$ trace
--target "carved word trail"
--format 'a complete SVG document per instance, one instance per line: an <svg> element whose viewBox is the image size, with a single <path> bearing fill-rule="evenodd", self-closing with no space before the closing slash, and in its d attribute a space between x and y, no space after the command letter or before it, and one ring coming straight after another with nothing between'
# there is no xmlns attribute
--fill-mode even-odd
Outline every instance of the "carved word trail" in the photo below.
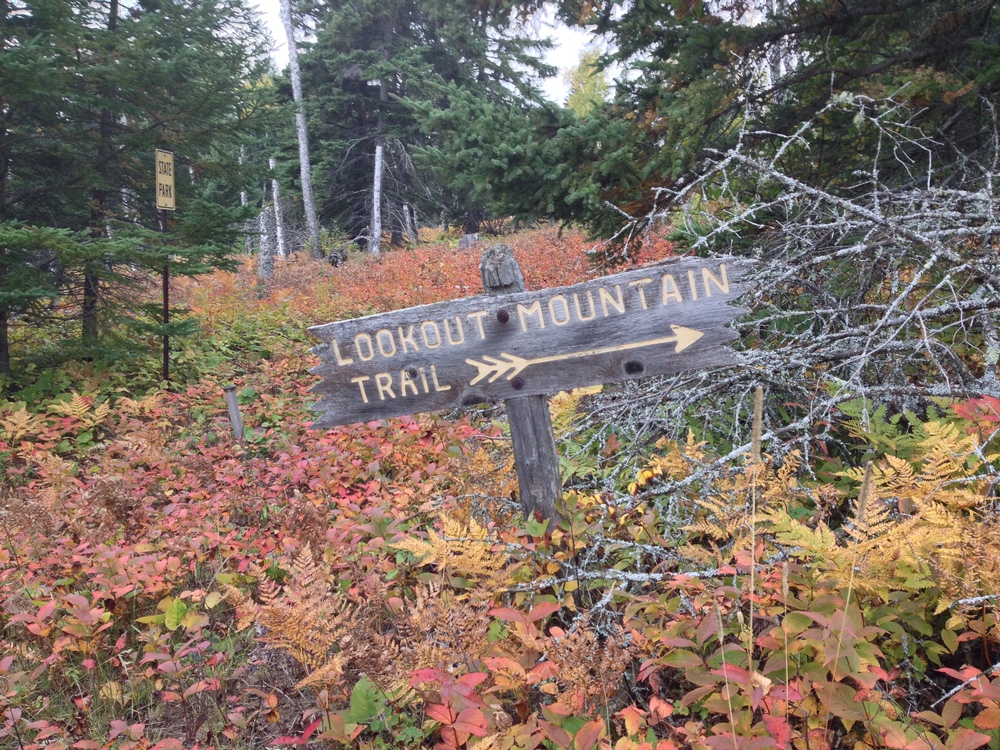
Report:
<svg viewBox="0 0 1000 750"><path fill-rule="evenodd" d="M321 395L319 424L334 424L487 402L519 395L541 394L581 386L728 363L733 355L722 346L735 336L725 325L742 311L727 304L743 291L737 283L744 262L734 259L683 259L565 287L498 297L473 297L312 327L311 332L324 342L313 350L323 358L316 370L324 380L313 389Z"/></svg>

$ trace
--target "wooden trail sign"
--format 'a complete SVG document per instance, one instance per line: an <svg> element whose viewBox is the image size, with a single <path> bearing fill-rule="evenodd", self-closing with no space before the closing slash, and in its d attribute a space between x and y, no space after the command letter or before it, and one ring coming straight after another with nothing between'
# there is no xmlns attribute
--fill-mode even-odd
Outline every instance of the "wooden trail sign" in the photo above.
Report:
<svg viewBox="0 0 1000 750"><path fill-rule="evenodd" d="M313 371L324 378L312 389L319 395L317 428L542 394L591 385L730 364L735 355L724 345L737 335L725 326L744 311L728 304L745 290L738 283L747 261L731 258L674 260L562 288L454 300L317 326L309 330L324 342L312 350L323 359Z"/></svg>

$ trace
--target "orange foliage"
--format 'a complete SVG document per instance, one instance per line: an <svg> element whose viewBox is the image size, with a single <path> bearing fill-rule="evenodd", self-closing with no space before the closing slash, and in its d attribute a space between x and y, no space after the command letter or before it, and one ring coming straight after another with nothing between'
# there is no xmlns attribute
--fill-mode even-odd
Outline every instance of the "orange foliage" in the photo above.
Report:
<svg viewBox="0 0 1000 750"><path fill-rule="evenodd" d="M601 275L592 262L589 253L601 246L577 230L550 226L478 243L477 248L460 250L446 241L387 251L380 256L353 256L339 269L299 256L275 263L275 277L267 282L256 278L256 261L248 258L239 271L177 282L179 300L193 309L206 329L213 330L213 323L226 321L238 312L242 316L285 310L305 326L479 294L483 290L478 267L481 251L491 244L502 242L511 245L529 290L569 285ZM655 235L647 240L633 265L661 260L672 253L671 243Z"/></svg>

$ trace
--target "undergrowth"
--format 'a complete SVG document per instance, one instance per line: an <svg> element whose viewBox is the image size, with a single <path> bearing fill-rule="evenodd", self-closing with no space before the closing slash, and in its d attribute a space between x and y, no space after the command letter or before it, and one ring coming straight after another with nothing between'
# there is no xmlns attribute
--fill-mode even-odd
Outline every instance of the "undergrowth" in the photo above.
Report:
<svg viewBox="0 0 1000 750"><path fill-rule="evenodd" d="M848 404L836 429L858 446L857 459L805 467L794 453L775 459L760 451L732 461L697 439L648 445L640 465L619 466L619 436L586 427L587 393L560 395L552 402L568 489L556 525L520 516L509 444L494 412L406 418L319 431L310 429L307 324L476 292L476 256L468 251L416 248L335 270L306 261L286 262L268 287L257 287L251 268L194 282L181 293L200 318L204 340L192 343L193 375L173 391L130 389L123 376L79 368L0 410L0 745L94 750L297 746L388 748L762 748L1000 748L1000 538L994 496L998 404L984 398L903 417ZM570 283L588 275L580 237L541 230L513 241L532 287ZM219 385L236 383L247 432L233 437Z"/></svg>

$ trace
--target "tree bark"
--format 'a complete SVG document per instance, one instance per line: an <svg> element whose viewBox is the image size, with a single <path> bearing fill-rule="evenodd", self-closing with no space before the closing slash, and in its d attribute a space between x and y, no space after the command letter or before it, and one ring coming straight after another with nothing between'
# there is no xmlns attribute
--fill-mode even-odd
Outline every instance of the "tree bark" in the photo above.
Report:
<svg viewBox="0 0 1000 750"><path fill-rule="evenodd" d="M277 251L278 255L286 258L288 254L285 239L283 219L283 213L281 209L279 185L277 178L272 175L271 184L272 199L274 214L274 223ZM276 168L276 161L273 157L269 159L269 167L273 174Z"/></svg>
<svg viewBox="0 0 1000 750"><path fill-rule="evenodd" d="M376 144L375 157L375 163L373 181L373 190L371 223L369 231L369 242L368 246L369 252L376 255L380 253L382 228L381 217L381 199L383 168L383 146L380 135ZM379 120L382 119L380 113Z"/></svg>
<svg viewBox="0 0 1000 750"><path fill-rule="evenodd" d="M244 225L244 233L245 251L248 256L252 255L253 251L252 228L252 223L248 220ZM240 195L241 207L246 208L249 204L248 192L245 188L241 188ZM241 145L238 163L242 167L244 163L245 154L244 147Z"/></svg>
<svg viewBox="0 0 1000 750"><path fill-rule="evenodd" d="M96 346L99 342L99 322L100 276L96 268L96 261L91 260L84 262L83 295L81 311L82 334L82 342L85 347ZM99 116L98 159L103 166L99 171L106 182L110 182L106 173L106 165L110 162L113 145L114 113L105 106ZM91 233L96 239L106 236L106 218L108 198L108 191L102 188L93 191L93 203L91 211ZM118 0L110 0L107 31L112 34L116 33L119 7ZM105 88L101 93L108 96L113 94ZM113 43L108 49L114 51Z"/></svg>
<svg viewBox="0 0 1000 750"><path fill-rule="evenodd" d="M90 265L86 265L83 282L83 298L81 311L82 331L82 341L85 346L95 346L99 341L98 311L99 301L99 278Z"/></svg>
<svg viewBox="0 0 1000 750"><path fill-rule="evenodd" d="M311 255L314 259L322 259L323 251L320 242L320 231L311 179L311 165L308 141L308 134L305 107L303 99L300 70L291 11L291 0L281 0L281 13L286 35L289 60L289 67L296 113L296 125L299 153L303 203L309 238L308 242Z"/></svg>
<svg viewBox="0 0 1000 750"><path fill-rule="evenodd" d="M405 211L405 204L401 204L398 211L390 211L391 230L390 243L391 247L402 247L404 238L403 231L403 220L402 212Z"/></svg>
<svg viewBox="0 0 1000 750"><path fill-rule="evenodd" d="M259 229L258 267L257 276L263 279L273 278L273 270L275 254L275 245L272 232L273 216L265 199L258 218Z"/></svg>
<svg viewBox="0 0 1000 750"><path fill-rule="evenodd" d="M379 101L376 135L375 167L373 178L373 200L371 222L369 233L369 251L377 255L381 248L382 215L381 210L382 187L384 168L384 154L385 108L389 100L389 81L387 77L383 77L380 82ZM384 61L390 60L391 48L398 11L398 2L391 0L391 5L383 22L381 55Z"/></svg>
<svg viewBox="0 0 1000 750"><path fill-rule="evenodd" d="M9 325L9 312L5 309L0 309L0 375L9 375L11 371L10 366Z"/></svg>
<svg viewBox="0 0 1000 750"><path fill-rule="evenodd" d="M406 241L414 245L418 244L419 238L418 233L418 229L415 211L411 205L404 203L402 207L404 223L404 232Z"/></svg>
<svg viewBox="0 0 1000 750"><path fill-rule="evenodd" d="M481 216L482 213L479 205L474 203L468 208L463 229L463 235L476 234L479 232Z"/></svg>

